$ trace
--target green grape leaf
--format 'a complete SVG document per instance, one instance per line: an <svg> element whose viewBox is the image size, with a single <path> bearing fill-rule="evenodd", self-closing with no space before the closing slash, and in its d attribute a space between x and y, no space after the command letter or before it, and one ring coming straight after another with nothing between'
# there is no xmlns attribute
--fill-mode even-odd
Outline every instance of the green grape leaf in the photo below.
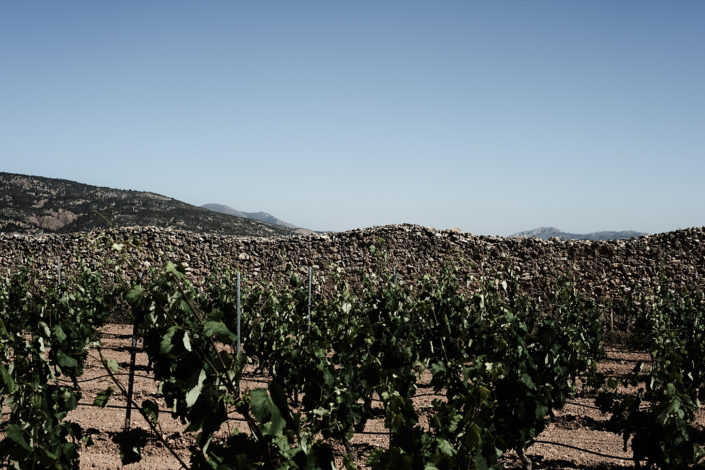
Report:
<svg viewBox="0 0 705 470"><path fill-rule="evenodd" d="M11 375L3 364L0 364L0 390L4 394L10 394L14 392L16 388L16 384L14 380Z"/></svg>
<svg viewBox="0 0 705 470"><path fill-rule="evenodd" d="M65 368L69 369L78 367L78 362L74 358L67 355L61 350L57 354L57 363L61 368Z"/></svg>
<svg viewBox="0 0 705 470"><path fill-rule="evenodd" d="M204 322L203 329L203 334L208 337L214 336L218 336L219 339L224 340L237 341L237 336L228 329L224 322L220 321L213 321L209 320Z"/></svg>
<svg viewBox="0 0 705 470"><path fill-rule="evenodd" d="M193 406L197 400L202 390L203 386L205 380L207 375L205 370L201 369L198 379L197 383L192 389L188 391L185 397L187 407L189 408Z"/></svg>
<svg viewBox="0 0 705 470"><path fill-rule="evenodd" d="M127 301L131 304L133 304L137 303L144 294L144 290L142 286L141 285L137 285L130 289L126 296Z"/></svg>
<svg viewBox="0 0 705 470"><path fill-rule="evenodd" d="M52 329L55 338L58 342L62 342L66 340L67 336L63 329L60 325L55 325Z"/></svg>
<svg viewBox="0 0 705 470"><path fill-rule="evenodd" d="M266 424L263 427L263 434L268 435L277 435L282 433L286 426L286 421L282 416L278 408L273 402L265 389L255 389L250 392L251 406L254 416L261 422Z"/></svg>
<svg viewBox="0 0 705 470"><path fill-rule="evenodd" d="M110 385L108 388L98 393L94 400L93 404L103 408L106 406L109 400L112 396L114 392L114 388Z"/></svg>
<svg viewBox="0 0 705 470"><path fill-rule="evenodd" d="M27 442L23 434L21 425L17 424L10 424L7 429L6 434L7 438L11 440L17 444L26 451L31 452L32 448Z"/></svg>
<svg viewBox="0 0 705 470"><path fill-rule="evenodd" d="M178 279L182 279L185 275L177 269L179 268L172 262L168 262L165 268L165 272L173 275Z"/></svg>
<svg viewBox="0 0 705 470"><path fill-rule="evenodd" d="M175 326L171 326L163 336L160 343L160 354L168 355L172 350L174 346L173 343L173 338L175 334L181 327Z"/></svg>
<svg viewBox="0 0 705 470"><path fill-rule="evenodd" d="M444 439L440 438L437 440L438 450L442 455L449 457L453 457L457 452L449 442Z"/></svg>
<svg viewBox="0 0 705 470"><path fill-rule="evenodd" d="M112 372L115 373L118 371L118 364L116 360L112 359L108 359L105 363L106 367Z"/></svg>
<svg viewBox="0 0 705 470"><path fill-rule="evenodd" d="M159 409L157 403L153 400L149 399L142 402L142 408L144 412L151 421L156 424L158 421Z"/></svg>

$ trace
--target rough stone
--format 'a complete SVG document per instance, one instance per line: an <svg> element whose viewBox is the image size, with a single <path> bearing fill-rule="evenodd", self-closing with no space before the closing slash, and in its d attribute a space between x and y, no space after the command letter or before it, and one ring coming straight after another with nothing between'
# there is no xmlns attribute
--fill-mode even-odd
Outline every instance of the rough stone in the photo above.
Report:
<svg viewBox="0 0 705 470"><path fill-rule="evenodd" d="M150 227L134 227L74 234L24 235L0 233L0 273L17 273L32 257L34 267L47 273L56 272L56 261L61 258L62 272L68 273L83 266L104 271L107 277L115 270L104 261L118 257L110 248L113 241L125 242L134 238L142 247L137 249L126 246L124 253L144 266L164 266L167 261L188 262L190 276L198 286L215 265L243 271L244 278L283 284L288 282L288 269L304 272L308 265L313 265L316 282L320 282L330 269L342 267L351 281L357 280L361 271L370 272L383 265L390 273L395 266L402 282L412 282L425 274L436 275L446 266L456 265L462 275L469 274L475 279L504 277L509 269L513 270L523 288L541 295L558 276L574 281L579 289L591 296L605 301L625 294L647 292L665 280L670 287L701 290L705 284L705 227L688 229L642 237L625 241L592 241L520 239L472 235L448 231L440 231L412 225L392 225L330 234L267 238L249 238L197 233ZM369 247L373 245L378 249L375 255Z"/></svg>

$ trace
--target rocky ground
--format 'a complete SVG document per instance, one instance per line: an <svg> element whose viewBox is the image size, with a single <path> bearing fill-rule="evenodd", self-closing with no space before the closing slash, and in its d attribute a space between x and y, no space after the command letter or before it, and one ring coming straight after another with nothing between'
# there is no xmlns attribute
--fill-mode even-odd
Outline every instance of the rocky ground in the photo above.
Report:
<svg viewBox="0 0 705 470"><path fill-rule="evenodd" d="M333 273L341 273L352 285L360 282L360 272L387 274L395 270L401 283L413 286L426 274L437 277L451 266L458 269L457 276L463 286L467 275L471 276L473 289L488 280L496 279L516 282L520 290L532 297L549 296L555 291L557 280L569 281L586 296L597 301L606 315L611 313L609 305L636 299L664 286L688 293L700 293L705 282L705 226L628 240L599 241L549 240L478 236L450 231L440 231L413 225L392 225L331 234L268 238L244 238L151 227L136 227L72 234L23 235L0 233L0 273L15 273L29 264L50 283L56 282L59 260L64 278L79 273L85 266L100 272L106 281L116 277L115 263L125 258L131 262L132 269L122 272L123 277L135 278L136 272L149 272L152 268L163 269L167 262L181 263L193 282L198 286L217 268L241 272L246 286L257 283L287 285L293 273L303 278L312 267L314 295L327 295L333 287ZM619 330L626 330L628 317L607 318ZM124 249L115 251L113 242Z"/></svg>

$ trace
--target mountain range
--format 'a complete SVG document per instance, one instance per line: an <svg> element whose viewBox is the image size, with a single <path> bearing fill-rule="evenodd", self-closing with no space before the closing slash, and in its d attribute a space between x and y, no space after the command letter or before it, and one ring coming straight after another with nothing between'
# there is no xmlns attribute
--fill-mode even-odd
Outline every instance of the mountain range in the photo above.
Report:
<svg viewBox="0 0 705 470"><path fill-rule="evenodd" d="M0 232L29 233L66 233L91 230L111 226L144 226L169 227L196 232L206 232L226 235L267 237L308 234L314 231L297 227L265 212L244 212L222 204L211 203L198 207L157 193L99 187L68 180L0 172ZM556 227L541 227L536 229L515 233L510 237L536 237L542 239L555 238L585 240L604 240L637 237L645 234L637 231L607 231L579 234L563 232Z"/></svg>
<svg viewBox="0 0 705 470"><path fill-rule="evenodd" d="M266 212L246 212L238 210L226 205L214 203L201 205L200 207L216 212L229 215L256 220L269 224L283 227L291 229L298 234L308 234L315 233L314 231L298 227L282 220Z"/></svg>
<svg viewBox="0 0 705 470"><path fill-rule="evenodd" d="M227 235L268 237L291 235L301 233L289 224L269 223L251 218L227 214L192 205L163 195L147 192L99 187L68 180L0 172L0 231L20 233L65 233L90 230L110 226L142 226L147 225ZM275 221L280 220L270 216Z"/></svg>
<svg viewBox="0 0 705 470"><path fill-rule="evenodd" d="M602 240L625 239L642 236L646 233L631 231L605 231L593 232L585 234L577 234L564 232L555 227L540 227L535 229L520 232L510 235L510 237L533 237L545 240L552 238L583 240L590 240L595 241Z"/></svg>

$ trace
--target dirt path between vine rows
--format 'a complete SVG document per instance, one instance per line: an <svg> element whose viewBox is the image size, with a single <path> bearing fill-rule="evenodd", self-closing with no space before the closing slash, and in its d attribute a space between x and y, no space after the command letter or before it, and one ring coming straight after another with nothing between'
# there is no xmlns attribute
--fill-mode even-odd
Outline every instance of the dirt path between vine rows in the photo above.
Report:
<svg viewBox="0 0 705 470"><path fill-rule="evenodd" d="M526 452L535 463L534 468L560 469L597 469L634 468L629 452L625 451L621 437L606 430L605 425L608 417L595 408L593 398L579 397L570 400L564 409L556 411L556 418L538 438L538 442ZM112 469L121 467L118 445L112 439L124 428L126 400L116 392L105 409L92 405L95 395L113 384L100 363L96 349L89 353L84 375L79 379L82 395L80 406L67 418L79 424L91 434L95 445L81 449L80 469ZM154 398L160 406L159 424L166 441L184 461L188 463L193 436L183 432L186 426L172 418L163 401L158 398L157 386L147 368L146 354L137 353L134 389L135 402L139 403L148 398ZM112 324L105 327L102 348L105 359L115 359L119 366L119 380L127 387L130 356L131 326ZM140 463L124 466L129 469L179 469L178 461L161 442L150 434ZM353 441L360 456L356 464L363 468L365 456L374 448L388 446L388 441L382 418L368 423L364 434L357 434ZM647 359L643 354L612 348L607 350L608 357L598 365L604 373L619 375L629 372L637 361ZM421 386L415 400L417 406L428 406L435 396L429 388ZM266 378L249 374L241 385L244 390L266 386ZM146 421L133 409L131 426L148 429ZM246 426L234 413L228 425L231 431L234 426L246 432ZM507 455L504 461L509 468L522 468L517 456ZM222 429L224 435L229 429Z"/></svg>

